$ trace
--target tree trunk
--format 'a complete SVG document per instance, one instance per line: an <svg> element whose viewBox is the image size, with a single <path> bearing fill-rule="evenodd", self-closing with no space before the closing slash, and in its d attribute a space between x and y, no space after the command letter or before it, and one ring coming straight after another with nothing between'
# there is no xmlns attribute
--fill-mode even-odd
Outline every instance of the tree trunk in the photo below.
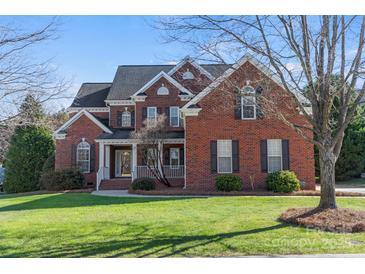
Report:
<svg viewBox="0 0 365 274"><path fill-rule="evenodd" d="M320 171L321 193L320 202L318 207L321 209L337 208L336 202L335 187L335 168L336 158L334 154L331 150L323 151L320 150L319 153Z"/></svg>

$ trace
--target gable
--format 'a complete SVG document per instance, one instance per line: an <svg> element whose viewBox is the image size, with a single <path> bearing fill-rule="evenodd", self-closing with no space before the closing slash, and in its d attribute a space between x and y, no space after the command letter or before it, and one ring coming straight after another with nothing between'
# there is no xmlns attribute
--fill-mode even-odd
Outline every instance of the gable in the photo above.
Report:
<svg viewBox="0 0 365 274"><path fill-rule="evenodd" d="M86 117L102 130L107 133L112 133L112 131L98 119L87 111L83 109L79 112L73 116L54 132L53 135L56 139L60 139L65 138L67 129L82 117Z"/></svg>

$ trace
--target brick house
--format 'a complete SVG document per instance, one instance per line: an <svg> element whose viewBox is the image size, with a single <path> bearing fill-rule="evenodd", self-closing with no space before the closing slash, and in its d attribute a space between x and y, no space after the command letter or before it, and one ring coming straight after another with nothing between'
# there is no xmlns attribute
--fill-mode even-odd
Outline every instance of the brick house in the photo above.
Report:
<svg viewBox="0 0 365 274"><path fill-rule="evenodd" d="M198 190L215 190L215 177L220 174L237 174L243 179L245 189L249 188L250 178L254 178L256 188L265 188L265 178L269 172L285 169L289 169L295 172L300 180L305 182L305 189L315 189L313 145L279 120L265 115L255 101L258 96L281 96L284 108L292 112L298 123L306 123L304 116L300 114L291 98L267 69L251 56L245 56L234 65L212 64L199 64L188 57L176 65L143 65L119 66L112 83L83 83L69 110L70 119L53 134L56 140L56 169L60 169L78 166L84 173L88 185L101 189L126 189L134 178L151 176L144 160L140 155L138 140L133 139L131 133L145 126L144 121L151 122L155 121L158 114L164 113L167 117L168 129L167 137L159 148L162 152L164 169L169 180L173 185ZM270 84L267 91L260 84L263 79ZM236 92L237 87L245 91L243 96Z"/></svg>

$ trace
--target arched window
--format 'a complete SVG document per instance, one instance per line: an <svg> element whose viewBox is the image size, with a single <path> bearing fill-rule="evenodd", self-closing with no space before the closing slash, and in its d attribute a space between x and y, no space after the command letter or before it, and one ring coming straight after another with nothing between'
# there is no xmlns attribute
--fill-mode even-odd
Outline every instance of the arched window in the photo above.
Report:
<svg viewBox="0 0 365 274"><path fill-rule="evenodd" d="M131 127L131 113L129 111L125 110L122 114L121 120L122 118L121 125L123 127Z"/></svg>
<svg viewBox="0 0 365 274"><path fill-rule="evenodd" d="M83 137L82 142L80 142L77 146L77 160L77 165L82 173L89 173L90 171L90 145L86 142L84 138Z"/></svg>
<svg viewBox="0 0 365 274"><path fill-rule="evenodd" d="M164 85L163 83L161 86L157 91L157 95L168 95L169 93L168 87L167 89Z"/></svg>
<svg viewBox="0 0 365 274"><path fill-rule="evenodd" d="M246 85L241 91L241 119L256 119L256 101L255 90L252 86Z"/></svg>
<svg viewBox="0 0 365 274"><path fill-rule="evenodd" d="M183 78L185 80L191 80L195 79L195 75L194 77L193 73L190 72L188 68L187 71L183 73L182 79Z"/></svg>

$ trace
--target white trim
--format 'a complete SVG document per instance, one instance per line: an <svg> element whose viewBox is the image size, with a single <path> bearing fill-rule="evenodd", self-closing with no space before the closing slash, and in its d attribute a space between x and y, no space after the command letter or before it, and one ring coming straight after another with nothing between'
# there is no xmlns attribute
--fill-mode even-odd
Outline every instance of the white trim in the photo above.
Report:
<svg viewBox="0 0 365 274"><path fill-rule="evenodd" d="M206 70L192 59L191 57L187 56L180 62L168 72L168 75L172 75L177 71L183 66L187 63L189 63L195 67L197 69L203 74L208 77L211 81L215 81L215 77L213 76Z"/></svg>
<svg viewBox="0 0 365 274"><path fill-rule="evenodd" d="M80 111L63 124L63 125L54 132L53 135L55 138L59 133L59 132L66 129L70 126L81 117L84 115L87 117L104 131L104 132L109 133L111 134L112 132L110 129L103 124L96 118L86 110L84 109L83 109Z"/></svg>
<svg viewBox="0 0 365 274"><path fill-rule="evenodd" d="M135 101L133 100L105 100L104 102L110 106L114 106L127 105L135 105Z"/></svg>
<svg viewBox="0 0 365 274"><path fill-rule="evenodd" d="M66 134L64 133L60 134L54 134L53 137L57 140L61 140L66 138Z"/></svg>
<svg viewBox="0 0 365 274"><path fill-rule="evenodd" d="M131 96L133 98L134 98L141 96L138 94L142 93L152 86L153 84L159 80L159 79L164 78L176 87L181 91L190 95L193 96L193 95L189 90L184 87L169 75L162 71L159 73L148 82L140 89Z"/></svg>
<svg viewBox="0 0 365 274"><path fill-rule="evenodd" d="M133 144L137 144L141 143L139 139L95 139L95 143L96 142L100 144L109 145L130 144L131 145ZM165 139L163 140L163 144L183 144L185 143L185 139L181 138L176 138L178 139Z"/></svg>
<svg viewBox="0 0 365 274"><path fill-rule="evenodd" d="M180 112L184 115L182 116L198 116L199 112L203 109L199 108L192 108L186 109L182 108L181 110L180 108Z"/></svg>
<svg viewBox="0 0 365 274"><path fill-rule="evenodd" d="M84 107L86 108L78 107L69 107L68 109L67 107L67 112L70 113L78 112L83 109L87 110L89 112L109 112L109 108L107 107Z"/></svg>
<svg viewBox="0 0 365 274"><path fill-rule="evenodd" d="M239 61L230 68L229 68L219 77L209 85L184 106L183 105L183 109L185 109L192 105L196 104L202 99L216 88L225 80L239 68L247 62L249 62L273 81L282 88L285 89L282 84L280 79L263 64L253 57L247 54L242 57ZM291 89L289 90L301 101L305 102L306 100L304 96Z"/></svg>
<svg viewBox="0 0 365 274"><path fill-rule="evenodd" d="M188 101L194 97L190 95L178 95L178 97L179 97L181 101Z"/></svg>

